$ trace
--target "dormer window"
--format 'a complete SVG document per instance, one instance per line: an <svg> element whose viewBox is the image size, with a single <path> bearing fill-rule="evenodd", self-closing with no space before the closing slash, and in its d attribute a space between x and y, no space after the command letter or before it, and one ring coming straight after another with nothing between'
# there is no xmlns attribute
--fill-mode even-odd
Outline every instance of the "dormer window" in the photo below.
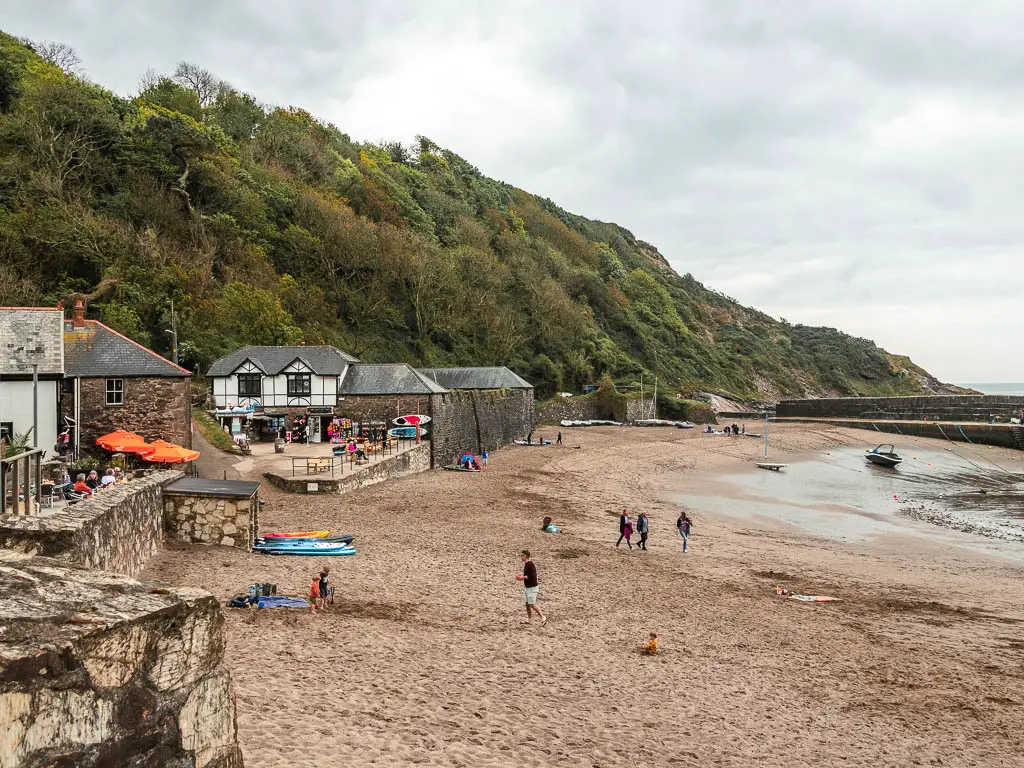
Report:
<svg viewBox="0 0 1024 768"><path fill-rule="evenodd" d="M258 373L242 373L237 374L238 386L238 397L260 397L262 394L262 375Z"/></svg>
<svg viewBox="0 0 1024 768"><path fill-rule="evenodd" d="M311 393L311 376L308 374L287 374L287 393L288 397L309 397Z"/></svg>

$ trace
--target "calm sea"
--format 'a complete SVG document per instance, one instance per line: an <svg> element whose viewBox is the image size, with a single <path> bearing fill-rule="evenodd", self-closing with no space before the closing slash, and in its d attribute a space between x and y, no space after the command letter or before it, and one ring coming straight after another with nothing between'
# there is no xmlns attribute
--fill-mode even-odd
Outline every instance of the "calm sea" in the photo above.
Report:
<svg viewBox="0 0 1024 768"><path fill-rule="evenodd" d="M958 386L968 387L989 395L1019 395L1024 396L1024 382L960 382Z"/></svg>

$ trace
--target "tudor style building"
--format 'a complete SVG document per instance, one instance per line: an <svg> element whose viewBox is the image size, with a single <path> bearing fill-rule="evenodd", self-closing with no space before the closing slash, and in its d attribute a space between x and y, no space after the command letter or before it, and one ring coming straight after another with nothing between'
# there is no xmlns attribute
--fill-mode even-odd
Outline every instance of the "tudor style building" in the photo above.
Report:
<svg viewBox="0 0 1024 768"><path fill-rule="evenodd" d="M62 330L63 314L60 309L50 308L0 308L0 438L29 433L33 430L34 408L38 426L38 434L31 437L31 443L47 450L51 449L61 428L60 405L64 365Z"/></svg>

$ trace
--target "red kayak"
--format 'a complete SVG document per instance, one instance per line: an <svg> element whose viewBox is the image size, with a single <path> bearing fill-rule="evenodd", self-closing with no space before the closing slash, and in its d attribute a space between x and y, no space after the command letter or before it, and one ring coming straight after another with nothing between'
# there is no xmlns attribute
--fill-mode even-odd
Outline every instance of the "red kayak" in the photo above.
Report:
<svg viewBox="0 0 1024 768"><path fill-rule="evenodd" d="M291 539L295 538L312 539L321 539L329 537L331 531L327 530L315 530L317 531L294 532L270 532L262 534L262 539Z"/></svg>

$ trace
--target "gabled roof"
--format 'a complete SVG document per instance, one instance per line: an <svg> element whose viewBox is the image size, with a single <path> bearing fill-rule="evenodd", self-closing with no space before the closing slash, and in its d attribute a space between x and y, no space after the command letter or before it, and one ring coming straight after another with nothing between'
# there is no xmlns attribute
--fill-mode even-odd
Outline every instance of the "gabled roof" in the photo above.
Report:
<svg viewBox="0 0 1024 768"><path fill-rule="evenodd" d="M441 368L419 369L420 373L439 384L449 389L459 389L463 390L478 389L532 389L534 386L506 367L468 367L466 368Z"/></svg>
<svg viewBox="0 0 1024 768"><path fill-rule="evenodd" d="M63 334L65 370L67 376L77 377L191 377L191 371L176 365L154 352L124 336L95 320L84 320L84 326L76 327L72 321L65 321Z"/></svg>
<svg viewBox="0 0 1024 768"><path fill-rule="evenodd" d="M32 374L32 364L38 365L38 374L62 374L64 370L62 329L63 311L55 308L5 308L0 308L0 374Z"/></svg>
<svg viewBox="0 0 1024 768"><path fill-rule="evenodd" d="M350 367L342 383L340 390L340 395L412 395L421 394L425 395L447 393L446 389L404 363L393 364L371 365L359 363Z"/></svg>
<svg viewBox="0 0 1024 768"><path fill-rule="evenodd" d="M207 375L214 377L231 375L247 358L251 360L268 375L273 376L280 373L297 358L301 358L316 374L324 376L338 376L344 373L348 364L358 362L358 359L332 346L321 345L317 346L247 346L219 359L212 364Z"/></svg>

